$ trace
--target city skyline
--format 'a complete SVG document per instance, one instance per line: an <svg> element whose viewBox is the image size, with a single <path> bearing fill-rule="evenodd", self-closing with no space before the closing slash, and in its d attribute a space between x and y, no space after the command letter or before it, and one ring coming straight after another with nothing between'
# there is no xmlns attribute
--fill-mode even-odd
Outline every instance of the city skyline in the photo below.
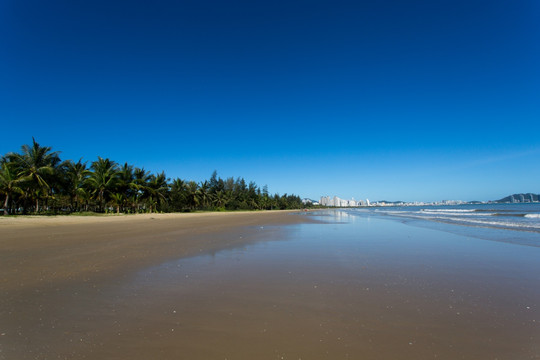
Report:
<svg viewBox="0 0 540 360"><path fill-rule="evenodd" d="M319 200L308 199L306 198L302 200L305 203L309 202L314 205L318 205L332 207L348 207L371 206L406 205L459 205L466 204L471 202L460 200L442 200L426 202L418 201L384 200L380 199L372 201L366 198L357 200L354 197L350 199L343 199L337 196L338 195L330 196L326 195L319 198ZM540 194L527 193L525 194L513 194L500 199L494 199L481 202L484 203L493 203L497 202L508 203L531 203L540 202Z"/></svg>
<svg viewBox="0 0 540 360"><path fill-rule="evenodd" d="M292 193L315 200L325 193L338 193L345 198L359 196L388 201L492 200L516 193L538 193L540 143L535 136L539 131L540 53L540 4L532 2L459 1L435 3L426 0L369 2L323 1L204 3L159 1L151 5L141 1L128 1L80 3L62 0L48 2L7 0L0 4L0 65L5 71L0 84L0 115L5 133L0 145L1 156L35 140L60 152L62 158L93 162L98 155L122 163L126 162L156 173L164 171L168 177L202 181L216 170L223 178L241 176L276 193Z"/></svg>

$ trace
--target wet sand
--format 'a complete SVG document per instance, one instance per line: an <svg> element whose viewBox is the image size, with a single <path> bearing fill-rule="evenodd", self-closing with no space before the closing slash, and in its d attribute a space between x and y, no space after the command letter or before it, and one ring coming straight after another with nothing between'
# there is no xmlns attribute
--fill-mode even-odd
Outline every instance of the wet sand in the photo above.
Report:
<svg viewBox="0 0 540 360"><path fill-rule="evenodd" d="M22 217L0 218L0 262L2 269L0 276L0 291L18 290L65 281L80 282L123 273L161 263L167 260L195 255L204 252L215 251L247 242L249 236L222 236L228 232L244 227L242 231L248 234L251 230L245 227L260 226L267 224L289 224L308 221L305 216L297 215L290 211L267 212L199 213L175 214L147 214L123 216L88 216Z"/></svg>
<svg viewBox="0 0 540 360"><path fill-rule="evenodd" d="M284 225L310 221L302 213L291 211L273 211L267 212L199 213L179 214L152 214L121 216L100 216L16 217L0 218L0 359L87 358L86 350L69 350L73 342L69 334L76 330L81 321L77 315L90 312L98 317L101 310L94 308L102 288L117 288L128 275L139 270L171 260L213 252L260 240L256 230L264 226L280 224ZM98 333L106 334L108 322L93 318L87 324ZM120 350L110 358L126 358ZM59 319L63 319L60 326L55 326ZM137 311L138 316L145 313Z"/></svg>
<svg viewBox="0 0 540 360"><path fill-rule="evenodd" d="M279 213L215 214L76 219L70 225L54 219L0 224L0 261L2 272L0 308L0 359L416 359L536 359L539 355L539 288L537 250L515 245L479 240L428 229L419 229L396 222L321 216L331 223L319 224L304 216Z"/></svg>

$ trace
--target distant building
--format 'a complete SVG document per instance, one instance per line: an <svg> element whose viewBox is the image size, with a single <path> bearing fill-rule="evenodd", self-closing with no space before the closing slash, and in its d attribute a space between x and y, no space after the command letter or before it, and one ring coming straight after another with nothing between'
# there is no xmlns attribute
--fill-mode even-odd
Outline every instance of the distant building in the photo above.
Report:
<svg viewBox="0 0 540 360"><path fill-rule="evenodd" d="M320 204L323 206L329 206L333 206L333 204L331 205L330 202L330 197L328 196L324 196L320 198Z"/></svg>
<svg viewBox="0 0 540 360"><path fill-rule="evenodd" d="M324 206L335 207L355 207L360 206L359 202L355 201L354 198L350 200L342 199L336 196L332 197L328 196L321 196L320 201L320 205Z"/></svg>

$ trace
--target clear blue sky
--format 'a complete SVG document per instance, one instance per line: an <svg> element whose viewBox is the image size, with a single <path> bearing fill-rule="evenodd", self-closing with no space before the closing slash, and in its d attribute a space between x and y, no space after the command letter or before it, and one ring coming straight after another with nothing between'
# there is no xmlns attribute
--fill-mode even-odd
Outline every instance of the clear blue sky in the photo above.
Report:
<svg viewBox="0 0 540 360"><path fill-rule="evenodd" d="M429 201L445 199L478 200L497 199L516 192L540 192L540 1L528 0L295 1L142 1L0 0L0 154L18 150L34 136L39 143L60 151L63 159L95 160L98 155L176 177L198 181L209 178L214 168L221 177L240 176L272 191L314 198L325 195L383 200Z"/></svg>

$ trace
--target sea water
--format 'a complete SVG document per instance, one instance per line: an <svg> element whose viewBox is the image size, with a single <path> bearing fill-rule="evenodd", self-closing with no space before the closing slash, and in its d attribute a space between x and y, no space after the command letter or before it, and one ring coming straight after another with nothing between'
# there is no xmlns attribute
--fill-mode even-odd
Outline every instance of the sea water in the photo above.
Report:
<svg viewBox="0 0 540 360"><path fill-rule="evenodd" d="M520 203L518 204L470 204L447 206L399 206L377 207L345 210L351 214L358 216L379 217L398 220L407 224L431 228L456 233L462 235L489 240L509 242L524 245L540 247L540 203Z"/></svg>

